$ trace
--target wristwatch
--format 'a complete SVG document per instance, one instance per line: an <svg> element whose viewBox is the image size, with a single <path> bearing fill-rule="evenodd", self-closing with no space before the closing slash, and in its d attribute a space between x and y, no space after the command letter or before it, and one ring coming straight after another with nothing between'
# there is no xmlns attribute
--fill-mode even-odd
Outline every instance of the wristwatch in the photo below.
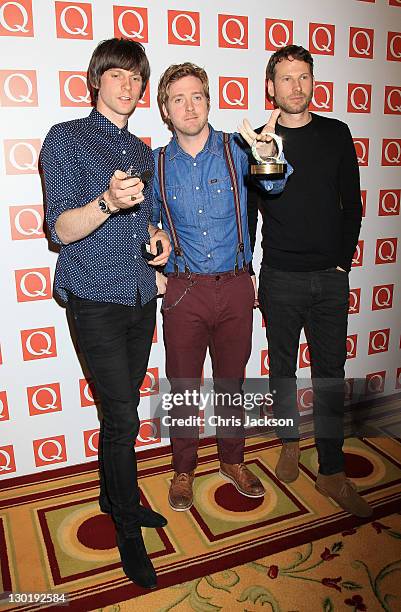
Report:
<svg viewBox="0 0 401 612"><path fill-rule="evenodd" d="M108 203L107 202L104 198L103 195L105 194L103 194L99 197L98 201L98 205L101 211L106 214L114 214L112 213L117 212L118 208L116 211L112 211L109 207Z"/></svg>

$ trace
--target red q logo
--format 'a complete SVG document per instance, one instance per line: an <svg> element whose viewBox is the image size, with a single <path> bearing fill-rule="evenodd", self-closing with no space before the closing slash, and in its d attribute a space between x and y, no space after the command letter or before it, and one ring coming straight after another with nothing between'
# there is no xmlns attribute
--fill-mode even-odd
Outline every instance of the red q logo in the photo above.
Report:
<svg viewBox="0 0 401 612"><path fill-rule="evenodd" d="M307 343L301 343L299 347L299 362L298 364L299 368L309 367L310 365L310 357L308 345Z"/></svg>
<svg viewBox="0 0 401 612"><path fill-rule="evenodd" d="M362 212L362 217L365 217L366 215L366 210L367 194L367 190L361 190L361 194Z"/></svg>
<svg viewBox="0 0 401 612"><path fill-rule="evenodd" d="M372 310L381 310L391 308L393 303L393 298L394 284L387 284L389 285L374 286L372 293Z"/></svg>
<svg viewBox="0 0 401 612"><path fill-rule="evenodd" d="M379 216L386 216L399 215L400 213L401 189L395 189L393 190L380 190L379 199Z"/></svg>
<svg viewBox="0 0 401 612"><path fill-rule="evenodd" d="M368 166L369 160L369 138L353 138L353 140L359 166Z"/></svg>
<svg viewBox="0 0 401 612"><path fill-rule="evenodd" d="M371 373L366 375L365 384L365 391L366 395L370 395L384 392L385 384L386 371L382 371L380 372Z"/></svg>
<svg viewBox="0 0 401 612"><path fill-rule="evenodd" d="M32 416L54 412L58 412L62 410L60 384L58 383L50 383L45 385L35 386L27 388L27 393L29 413Z"/></svg>
<svg viewBox="0 0 401 612"><path fill-rule="evenodd" d="M348 313L351 314L355 314L359 313L360 309L360 302L361 288L357 288L355 289L351 289L349 293L349 308Z"/></svg>
<svg viewBox="0 0 401 612"><path fill-rule="evenodd" d="M36 71L14 70L0 70L0 105L6 107L38 107L37 79Z"/></svg>
<svg viewBox="0 0 401 612"><path fill-rule="evenodd" d="M23 356L24 361L55 357L57 356L55 332L55 327L48 327L39 329L24 330L20 331Z"/></svg>
<svg viewBox="0 0 401 612"><path fill-rule="evenodd" d="M11 232L12 240L21 240L41 238L45 237L43 226L44 213L42 205L32 205L30 206L13 206L9 208Z"/></svg>
<svg viewBox="0 0 401 612"><path fill-rule="evenodd" d="M334 55L335 37L335 25L329 24L309 23L309 51L314 54Z"/></svg>
<svg viewBox="0 0 401 612"><path fill-rule="evenodd" d="M392 6L401 7L401 0L389 0L389 5Z"/></svg>
<svg viewBox="0 0 401 612"><path fill-rule="evenodd" d="M289 20L265 19L265 49L271 51L275 51L288 45L293 44L293 21Z"/></svg>
<svg viewBox="0 0 401 612"><path fill-rule="evenodd" d="M378 264L395 263L397 258L397 238L383 238L381 239L377 239L376 246L376 254L375 263Z"/></svg>
<svg viewBox="0 0 401 612"><path fill-rule="evenodd" d="M385 86L384 107L384 114L392 114L401 115L401 87L395 86Z"/></svg>
<svg viewBox="0 0 401 612"><path fill-rule="evenodd" d="M372 29L350 27L349 46L349 56L358 58L373 59L374 37L374 30Z"/></svg>
<svg viewBox="0 0 401 612"><path fill-rule="evenodd" d="M123 38L135 40L142 43L148 43L148 17L147 8L139 7L113 6L114 28L114 37L119 38Z"/></svg>
<svg viewBox="0 0 401 612"><path fill-rule="evenodd" d="M85 456L90 457L97 456L98 454L99 433L99 429L94 429L96 430L91 430L83 431L84 445Z"/></svg>
<svg viewBox="0 0 401 612"><path fill-rule="evenodd" d="M248 79L243 77L219 77L219 109L239 109L244 110L248 109Z"/></svg>
<svg viewBox="0 0 401 612"><path fill-rule="evenodd" d="M38 163L39 153L41 146L41 141L38 139L29 139L25 140L4 140L4 147L6 167L6 174L10 175L23 174L36 174L38 171Z"/></svg>
<svg viewBox="0 0 401 612"><path fill-rule="evenodd" d="M396 369L396 380L395 389L400 389L401 387L401 367Z"/></svg>
<svg viewBox="0 0 401 612"><path fill-rule="evenodd" d="M388 32L387 43L387 61L401 61L401 32Z"/></svg>
<svg viewBox="0 0 401 612"><path fill-rule="evenodd" d="M355 358L357 353L357 344L358 338L357 334L353 334L355 335L349 335L346 340L346 358L349 359Z"/></svg>
<svg viewBox="0 0 401 612"><path fill-rule="evenodd" d="M178 11L168 10L168 44L200 46L200 21L199 12Z"/></svg>
<svg viewBox="0 0 401 612"><path fill-rule="evenodd" d="M143 95L142 98L140 98L138 102L137 109L144 108L149 108L150 106L150 81L148 81Z"/></svg>
<svg viewBox="0 0 401 612"><path fill-rule="evenodd" d="M90 106L91 104L90 94L87 85L87 77L85 72L77 72L59 71L60 101L60 105L63 107L83 107Z"/></svg>
<svg viewBox="0 0 401 612"><path fill-rule="evenodd" d="M48 465L67 461L67 456L66 452L65 439L64 435L47 438L33 441L33 446L35 462L36 467L42 467Z"/></svg>
<svg viewBox="0 0 401 612"><path fill-rule="evenodd" d="M372 86L369 84L357 84L350 83L348 86L348 102L347 111L355 113L371 113L371 94Z"/></svg>
<svg viewBox="0 0 401 612"><path fill-rule="evenodd" d="M299 411L305 413L310 412L313 406L313 387L302 389L297 389L297 403Z"/></svg>
<svg viewBox="0 0 401 612"><path fill-rule="evenodd" d="M219 39L218 45L222 48L248 49L248 17L244 16L225 15L219 14L218 17Z"/></svg>
<svg viewBox="0 0 401 612"><path fill-rule="evenodd" d="M381 330L371 331L369 337L369 343L368 354L374 354L388 351L389 344L390 330L389 328Z"/></svg>
<svg viewBox="0 0 401 612"><path fill-rule="evenodd" d="M99 401L97 396L95 387L93 381L84 378L79 380L80 397L81 407L86 407L95 405Z"/></svg>
<svg viewBox="0 0 401 612"><path fill-rule="evenodd" d="M59 2L55 1L56 17L56 24L57 38L77 39L90 40L93 38L92 23L92 5L87 3L65 2Z"/></svg>
<svg viewBox="0 0 401 612"><path fill-rule="evenodd" d="M17 302L22 302L42 300L46 300L51 299L52 295L51 287L50 270L49 268L40 268L42 269L20 270L15 271L15 277L17 297Z"/></svg>
<svg viewBox="0 0 401 612"><path fill-rule="evenodd" d="M313 97L309 107L311 111L328 112L333 112L333 82L315 82L314 89Z"/></svg>
<svg viewBox="0 0 401 612"><path fill-rule="evenodd" d="M401 166L401 139L383 139L382 144L382 159L381 166Z"/></svg>
<svg viewBox="0 0 401 612"><path fill-rule="evenodd" d="M0 422L9 420L9 413L7 395L6 391L1 391L0 394Z"/></svg>
<svg viewBox="0 0 401 612"><path fill-rule="evenodd" d="M261 351L261 367L260 372L261 376L264 376L269 375L269 360L268 351L265 349Z"/></svg>
<svg viewBox="0 0 401 612"><path fill-rule="evenodd" d="M148 368L142 384L140 390L140 395L141 397L153 395L157 395L159 392L159 371L157 367L155 368Z"/></svg>
<svg viewBox="0 0 401 612"><path fill-rule="evenodd" d="M135 445L135 448L156 444L160 444L161 440L160 425L160 419L159 418L155 419L142 420L140 423L140 427Z"/></svg>
<svg viewBox="0 0 401 612"><path fill-rule="evenodd" d="M16 1L0 0L0 36L10 36L33 37L34 33L32 15L32 0L20 0Z"/></svg>
<svg viewBox="0 0 401 612"><path fill-rule="evenodd" d="M353 257L351 265L353 267L359 267L363 265L364 240L360 240L357 245L356 250Z"/></svg>
<svg viewBox="0 0 401 612"><path fill-rule="evenodd" d="M143 136L139 136L140 140L146 144L147 146L151 148L152 147L151 142L151 137Z"/></svg>
<svg viewBox="0 0 401 612"><path fill-rule="evenodd" d="M0 476L7 474L12 473L16 471L16 466L15 461L14 450L12 445L8 445L0 447Z"/></svg>

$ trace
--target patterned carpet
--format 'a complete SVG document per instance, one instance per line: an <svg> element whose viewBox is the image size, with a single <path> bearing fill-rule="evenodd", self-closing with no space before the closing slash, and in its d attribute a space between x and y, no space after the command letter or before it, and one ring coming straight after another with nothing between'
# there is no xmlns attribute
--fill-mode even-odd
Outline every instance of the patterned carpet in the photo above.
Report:
<svg viewBox="0 0 401 612"><path fill-rule="evenodd" d="M315 491L316 451L309 441L303 441L299 480L287 486L275 479L274 470L280 448L278 441L249 438L246 445L246 462L263 481L267 491L265 498L252 500L239 495L233 486L219 477L216 447L206 440L201 446L195 482L195 503L189 512L176 513L169 508L167 500L168 487L172 475L168 447L138 454L140 485L144 504L150 505L170 519L168 527L158 530L144 529L146 544L158 573L160 590L148 594L128 581L120 568L111 519L99 512L97 503L98 481L95 463L6 481L0 496L1 584L3 591L69 593L69 611L94 610L115 604L107 610L255 610L266 605L267 609L288 611L341 610L400 610L401 606L390 608L392 600L382 605L375 592L385 601L386 591L380 586L383 579L388 593L400 596L400 580L394 579L394 572L401 569L401 522L398 513L401 508L401 443L397 440L378 438L361 440L351 439L346 442L347 472L374 509L374 518L368 522L350 516ZM4 600L1 610L36 610L44 607L36 604L13 605ZM312 596L317 598L318 605L306 604Z"/></svg>

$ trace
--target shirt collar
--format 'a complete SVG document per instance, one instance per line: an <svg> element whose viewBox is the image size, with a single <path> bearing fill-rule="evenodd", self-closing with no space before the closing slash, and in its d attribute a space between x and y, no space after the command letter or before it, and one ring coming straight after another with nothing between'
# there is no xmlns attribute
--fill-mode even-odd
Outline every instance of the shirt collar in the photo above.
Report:
<svg viewBox="0 0 401 612"><path fill-rule="evenodd" d="M111 136L116 136L122 133L126 134L128 131L128 121L122 129L118 127L103 115L95 108L93 108L89 116L89 120L98 128L102 131Z"/></svg>
<svg viewBox="0 0 401 612"><path fill-rule="evenodd" d="M209 123L209 133L208 138L202 150L199 154L206 151L220 157L224 155L222 147L218 145L221 144L221 133L215 131L213 127ZM188 157L188 155L181 147L175 134L174 134L169 144L169 158L170 160L174 159L177 155L182 154Z"/></svg>

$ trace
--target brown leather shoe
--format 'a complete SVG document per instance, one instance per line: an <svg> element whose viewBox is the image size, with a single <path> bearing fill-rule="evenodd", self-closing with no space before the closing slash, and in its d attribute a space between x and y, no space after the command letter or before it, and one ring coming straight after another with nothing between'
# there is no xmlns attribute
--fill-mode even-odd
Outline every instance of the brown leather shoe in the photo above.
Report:
<svg viewBox="0 0 401 612"><path fill-rule="evenodd" d="M297 439L296 441L283 443L279 459L275 469L275 473L278 479L283 482L290 483L294 481L298 478L299 472L298 464L300 455L299 442Z"/></svg>
<svg viewBox="0 0 401 612"><path fill-rule="evenodd" d="M192 506L193 500L193 495L192 486L194 478L194 473L193 471L189 473L179 473L175 472L170 486L168 500L172 509L178 511L183 511L187 510Z"/></svg>
<svg viewBox="0 0 401 612"><path fill-rule="evenodd" d="M242 495L255 498L264 496L265 490L261 482L248 468L244 463L235 464L231 464L220 462L220 468L219 472L222 477L231 482Z"/></svg>
<svg viewBox="0 0 401 612"><path fill-rule="evenodd" d="M333 475L326 475L318 474L315 485L316 490L323 495L332 499L342 508L351 514L360 517L368 517L372 515L373 510L369 505L358 493L356 489L356 485L346 478L344 471Z"/></svg>

